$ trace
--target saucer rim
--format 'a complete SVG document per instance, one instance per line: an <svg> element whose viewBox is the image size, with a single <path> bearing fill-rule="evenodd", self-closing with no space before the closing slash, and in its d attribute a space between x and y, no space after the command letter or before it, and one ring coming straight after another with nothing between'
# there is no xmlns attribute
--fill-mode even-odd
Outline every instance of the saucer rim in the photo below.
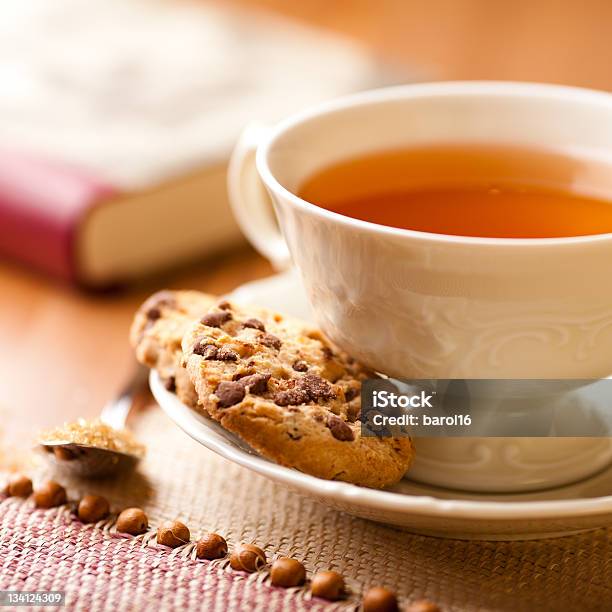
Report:
<svg viewBox="0 0 612 612"><path fill-rule="evenodd" d="M157 372L152 370L148 379L152 394L166 415L188 435L210 450L229 460L266 477L314 496L332 497L337 501L352 506L356 504L366 508L424 516L449 517L476 520L530 520L604 515L612 513L612 495L597 497L542 501L516 501L510 502L452 499L443 499L425 495L411 495L362 487L345 482L325 480L272 462L258 455L249 453L233 445L214 430L205 417L181 402L175 394L166 390Z"/></svg>

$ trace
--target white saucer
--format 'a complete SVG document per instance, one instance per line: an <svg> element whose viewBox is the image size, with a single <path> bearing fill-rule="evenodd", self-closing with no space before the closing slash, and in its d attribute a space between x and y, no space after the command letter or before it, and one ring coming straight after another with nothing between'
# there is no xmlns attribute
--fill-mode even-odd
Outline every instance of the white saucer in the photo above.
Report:
<svg viewBox="0 0 612 612"><path fill-rule="evenodd" d="M165 413L191 437L223 457L339 510L361 517L398 526L423 534L454 538L491 539L525 539L566 535L573 532L612 525L612 467L580 482L550 490L518 494L486 494L466 493L419 484L406 479L388 491L377 491L340 482L322 480L276 464L259 456L213 421L197 413L180 402L174 394L166 391L156 373L152 371L150 381L152 392ZM290 272L242 286L231 296L239 301L256 303L304 317L310 316L299 282Z"/></svg>

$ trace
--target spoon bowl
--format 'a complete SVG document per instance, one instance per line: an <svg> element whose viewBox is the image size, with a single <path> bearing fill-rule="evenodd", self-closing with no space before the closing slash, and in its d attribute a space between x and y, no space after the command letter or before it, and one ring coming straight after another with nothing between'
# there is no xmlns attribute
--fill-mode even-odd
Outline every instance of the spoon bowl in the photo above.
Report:
<svg viewBox="0 0 612 612"><path fill-rule="evenodd" d="M41 445L48 455L48 460L58 472L70 476L89 478L97 478L110 476L121 471L134 469L141 458L136 455L91 446L58 441L41 443Z"/></svg>
<svg viewBox="0 0 612 612"><path fill-rule="evenodd" d="M40 447L49 461L58 472L68 476L75 476L83 478L97 478L111 476L121 471L134 469L140 460L142 454L136 450L131 452L108 448L91 443L78 443L69 439L67 435L58 434L56 438L44 439L39 442ZM116 432L119 437L124 429L128 417L141 391L146 388L147 372L144 368L139 368L122 392L104 407L100 416L100 421Z"/></svg>

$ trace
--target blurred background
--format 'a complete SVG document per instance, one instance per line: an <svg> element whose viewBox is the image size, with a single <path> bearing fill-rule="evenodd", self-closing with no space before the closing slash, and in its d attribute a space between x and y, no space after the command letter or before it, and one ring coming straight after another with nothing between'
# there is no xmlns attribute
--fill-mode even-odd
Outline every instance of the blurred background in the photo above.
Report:
<svg viewBox="0 0 612 612"><path fill-rule="evenodd" d="M349 0L296 2L279 0L247 1L230 3L236 5L249 5L282 12L287 15L352 37L375 49L387 58L421 68L429 79L440 80L459 79L493 79L539 81L602 89L609 89L612 85L612 76L606 66L611 53L612 7L606 0L537 0L517 0L510 3L497 0Z"/></svg>
<svg viewBox="0 0 612 612"><path fill-rule="evenodd" d="M148 294L162 287L191 288L222 294L245 282L271 274L271 266L247 246L232 219L224 189L227 158L242 128L251 120L274 121L318 101L366 88L421 80L484 79L542 81L609 90L612 86L612 3L605 0L516 0L511 3L492 0L309 0L305 2L274 0L181 1L177 0L6 0L0 6L0 425L7 437L32 434L32 429L98 413L103 403L116 392L134 367L126 336L134 310Z"/></svg>

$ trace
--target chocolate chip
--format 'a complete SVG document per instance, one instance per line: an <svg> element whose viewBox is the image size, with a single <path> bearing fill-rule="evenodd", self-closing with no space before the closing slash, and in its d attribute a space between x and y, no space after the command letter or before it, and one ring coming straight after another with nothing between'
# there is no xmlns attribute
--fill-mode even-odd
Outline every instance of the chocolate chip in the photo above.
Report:
<svg viewBox="0 0 612 612"><path fill-rule="evenodd" d="M164 385L165 389L170 392L175 392L176 390L176 380L174 376L170 376L165 380Z"/></svg>
<svg viewBox="0 0 612 612"><path fill-rule="evenodd" d="M346 417L348 422L353 423L358 419L361 411L360 406L350 405L347 408Z"/></svg>
<svg viewBox="0 0 612 612"><path fill-rule="evenodd" d="M263 322L258 319L254 318L251 318L243 322L243 327L248 328L252 328L265 332L265 327L263 323Z"/></svg>
<svg viewBox="0 0 612 612"><path fill-rule="evenodd" d="M208 360L216 359L218 350L216 346L210 343L210 341L206 339L201 339L196 342L193 349L193 353L201 356Z"/></svg>
<svg viewBox="0 0 612 612"><path fill-rule="evenodd" d="M202 356L205 360L238 361L239 356L230 346L223 346L219 348L212 344L211 345L207 339L202 339L194 345L193 353Z"/></svg>
<svg viewBox="0 0 612 612"><path fill-rule="evenodd" d="M325 380L314 374L307 374L296 380L292 380L287 384L287 388L281 390L276 393L274 400L279 406L297 405L312 401L316 402L321 399L326 400L334 398L335 394L331 385Z"/></svg>
<svg viewBox="0 0 612 612"><path fill-rule="evenodd" d="M253 374L239 379L239 384L241 384L246 391L247 386L250 393L256 395L261 395L267 391L267 383L270 378L270 374Z"/></svg>
<svg viewBox="0 0 612 612"><path fill-rule="evenodd" d="M274 399L275 403L280 406L292 406L303 404L309 401L308 393L304 389L298 388L290 389L279 391L275 394Z"/></svg>
<svg viewBox="0 0 612 612"><path fill-rule="evenodd" d="M224 381L219 384L215 392L215 393L219 400L218 403L218 407L223 408L232 406L242 401L245 395L245 387L242 382L242 380L238 381Z"/></svg>
<svg viewBox="0 0 612 612"><path fill-rule="evenodd" d="M176 300L173 293L167 290L163 290L150 297L145 303L143 307L150 322L157 320L162 316L161 307L164 306L171 308L176 308Z"/></svg>
<svg viewBox="0 0 612 612"><path fill-rule="evenodd" d="M341 441L354 441L354 432L347 423L340 418L334 415L330 415L327 420L327 426L334 437L335 438Z"/></svg>
<svg viewBox="0 0 612 612"><path fill-rule="evenodd" d="M212 327L220 327L224 323L230 320L232 317L231 313L227 311L222 311L220 312L212 312L208 313L202 317L201 322L203 324Z"/></svg>
<svg viewBox="0 0 612 612"><path fill-rule="evenodd" d="M330 383L329 382L314 374L305 374L299 381L300 386L306 390L311 400L316 401L321 400L319 399L328 400L335 397L335 393Z"/></svg>
<svg viewBox="0 0 612 612"><path fill-rule="evenodd" d="M333 351L327 346L323 346L322 350L325 360L329 360L333 359L334 355Z"/></svg>
<svg viewBox="0 0 612 612"><path fill-rule="evenodd" d="M260 339L260 343L265 346L271 348L278 350L280 349L282 344L281 340L277 337L269 333L265 333Z"/></svg>
<svg viewBox="0 0 612 612"><path fill-rule="evenodd" d="M160 308L156 306L154 306L149 309L146 313L147 318L151 321L154 321L160 318L162 315Z"/></svg>
<svg viewBox="0 0 612 612"><path fill-rule="evenodd" d="M305 361L301 360L296 360L293 364L292 368L296 371L301 372L306 372L308 369L308 365Z"/></svg>
<svg viewBox="0 0 612 612"><path fill-rule="evenodd" d="M353 387L348 387L345 391L345 399L347 402L353 400L359 394L359 390Z"/></svg>
<svg viewBox="0 0 612 612"><path fill-rule="evenodd" d="M224 310L231 310L231 305L228 301L224 300L225 301L221 301L217 306L219 309Z"/></svg>
<svg viewBox="0 0 612 612"><path fill-rule="evenodd" d="M223 361L237 361L239 357L237 353L228 346L223 346L219 348L216 354L216 359ZM214 360L214 357L209 358Z"/></svg>

